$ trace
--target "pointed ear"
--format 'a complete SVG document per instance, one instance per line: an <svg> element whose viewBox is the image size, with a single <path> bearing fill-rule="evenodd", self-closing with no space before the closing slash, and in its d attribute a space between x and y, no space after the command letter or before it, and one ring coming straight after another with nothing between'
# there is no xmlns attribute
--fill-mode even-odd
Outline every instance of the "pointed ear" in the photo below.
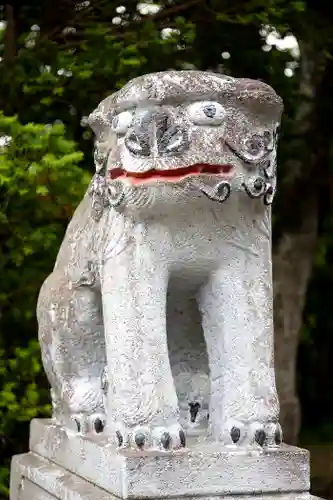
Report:
<svg viewBox="0 0 333 500"><path fill-rule="evenodd" d="M101 101L97 107L89 116L87 122L93 131L96 137L97 141L103 141L110 131L111 127L112 120L114 113L112 101L113 97L112 95L107 97L102 101Z"/></svg>
<svg viewBox="0 0 333 500"><path fill-rule="evenodd" d="M243 78L236 79L236 84L234 94L237 98L239 102L243 102L254 114L258 113L263 116L269 117L278 122L280 122L283 110L283 102L281 97L276 93L274 89L264 82Z"/></svg>
<svg viewBox="0 0 333 500"><path fill-rule="evenodd" d="M97 141L103 141L103 139L107 132L110 127L110 124L105 113L104 113L99 107L89 115L87 122L93 131L96 137Z"/></svg>

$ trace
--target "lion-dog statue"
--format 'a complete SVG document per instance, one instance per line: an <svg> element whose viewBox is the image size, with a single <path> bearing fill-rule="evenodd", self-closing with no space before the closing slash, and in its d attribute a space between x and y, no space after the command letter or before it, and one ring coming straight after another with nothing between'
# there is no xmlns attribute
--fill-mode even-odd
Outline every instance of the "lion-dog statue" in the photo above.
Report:
<svg viewBox="0 0 333 500"><path fill-rule="evenodd" d="M43 284L38 301L39 336L44 367L50 384L55 422L80 434L102 433L120 449L173 451L187 446L186 436L199 415L207 438L225 445L263 450L280 445L282 438L274 371L271 257L271 205L276 187L276 148L283 103L273 89L263 82L192 70L159 72L138 77L101 102L87 120L96 135L94 158L96 171L88 190L70 222L53 271Z"/></svg>

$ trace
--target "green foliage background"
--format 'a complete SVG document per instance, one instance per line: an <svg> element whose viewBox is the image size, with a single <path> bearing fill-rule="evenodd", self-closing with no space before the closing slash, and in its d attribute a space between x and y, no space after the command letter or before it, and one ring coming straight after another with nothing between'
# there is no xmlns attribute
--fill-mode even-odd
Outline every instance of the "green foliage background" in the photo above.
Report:
<svg viewBox="0 0 333 500"><path fill-rule="evenodd" d="M20 434L26 435L27 424L34 416L50 414L49 396L41 364L39 344L32 332L36 329L35 311L38 288L55 258L63 234L65 222L84 192L90 176L79 167L84 155L77 150L74 142L65 138L65 127L61 124L49 125L29 123L22 125L16 117L7 117L0 113L0 129L4 137L11 137L10 143L0 149L0 187L1 191L0 218L1 251L0 256L1 282L0 302L1 306L0 367L0 434L3 447L17 451L25 449L27 443L21 442L17 448L16 440ZM8 464L0 468L0 492L7 493L8 468Z"/></svg>
<svg viewBox="0 0 333 500"><path fill-rule="evenodd" d="M47 274L51 271L67 223L85 190L93 170L91 133L84 125L84 119L105 96L118 89L130 79L144 73L169 69L210 69L240 76L261 79L272 85L283 98L285 103L280 152L281 189L274 210L274 228L277 241L286 231L296 230L304 214L304 207L308 202L307 193L314 194L321 200L319 219L318 250L314 265L316 270L309 288L300 356L300 387L306 424L317 425L320 419L312 415L313 406L332 404L332 394L327 390L333 344L331 339L332 323L329 292L332 288L331 260L333 245L329 186L332 161L332 130L327 122L332 110L329 76L332 72L333 38L325 5L320 2L271 0L267 1L167 0L155 14L139 15L136 3L129 0L122 2L95 0L80 3L69 0L58 0L56 9L50 0L6 2L1 11L7 27L0 30L0 138L12 138L0 148L0 491L0 497L7 498L9 457L27 450L28 424L33 417L50 414L49 394L40 359L35 312L38 291ZM292 78L285 78L284 67L294 59L288 51L262 51L264 41L258 30L264 25L274 25L284 34L291 30L298 38L310 64L317 62L307 85L316 92L306 91L302 63ZM299 125L299 111L307 106L316 109L317 140ZM297 189L289 180L290 161L304 166L304 173ZM160 36L163 27L176 30L167 39ZM324 161L313 180L313 169L324 157ZM223 60L220 54L225 51L230 51L230 59ZM121 5L126 7L125 13L117 14L115 9ZM312 375L316 365L322 371L317 378ZM113 24L114 17L121 17L121 24ZM318 88L323 94L318 101Z"/></svg>

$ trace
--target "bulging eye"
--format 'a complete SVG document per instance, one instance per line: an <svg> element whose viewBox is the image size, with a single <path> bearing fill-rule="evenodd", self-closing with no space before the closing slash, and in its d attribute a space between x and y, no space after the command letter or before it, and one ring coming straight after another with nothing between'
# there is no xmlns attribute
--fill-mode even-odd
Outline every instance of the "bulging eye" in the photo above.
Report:
<svg viewBox="0 0 333 500"><path fill-rule="evenodd" d="M261 158L265 155L266 151L266 143L265 138L259 135L253 135L253 136L246 138L243 144L243 153L246 159L253 160L257 160Z"/></svg>
<svg viewBox="0 0 333 500"><path fill-rule="evenodd" d="M217 102L204 101L206 102L198 102L191 104L188 108L188 113L190 118L193 123L197 125L216 126L220 125L223 121L225 117L225 110L223 106Z"/></svg>
<svg viewBox="0 0 333 500"><path fill-rule="evenodd" d="M132 112L128 111L124 111L115 116L112 121L112 128L114 132L118 135L122 135L126 133L132 122L133 116Z"/></svg>

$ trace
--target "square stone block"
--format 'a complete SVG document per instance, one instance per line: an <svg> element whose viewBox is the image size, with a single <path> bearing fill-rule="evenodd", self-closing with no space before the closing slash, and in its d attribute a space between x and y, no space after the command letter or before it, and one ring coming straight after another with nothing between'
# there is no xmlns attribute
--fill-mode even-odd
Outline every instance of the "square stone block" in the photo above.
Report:
<svg viewBox="0 0 333 500"><path fill-rule="evenodd" d="M94 485L78 476L69 472L48 460L31 452L26 454L15 456L12 461L11 477L10 500L119 500L119 498ZM256 500L320 500L306 492L261 494L255 496ZM254 496L247 494L248 495L203 496L201 500L253 500ZM173 500L195 500L195 497L189 495L180 497L176 496Z"/></svg>
<svg viewBox="0 0 333 500"><path fill-rule="evenodd" d="M117 500L114 496L106 492L85 480L65 470L49 461L30 452L30 453L15 456L12 460L11 471L10 496L10 500Z"/></svg>
<svg viewBox="0 0 333 500"><path fill-rule="evenodd" d="M124 499L131 498L158 498L192 496L200 497L233 495L308 492L310 487L309 451L285 445L280 448L261 453L248 453L236 448L232 449L222 446L218 443L199 442L195 440L188 440L188 448L173 452L120 452L102 436L85 437L54 424L52 420L34 420L31 424L30 450L35 454L52 462L75 475L79 476L109 493Z"/></svg>

